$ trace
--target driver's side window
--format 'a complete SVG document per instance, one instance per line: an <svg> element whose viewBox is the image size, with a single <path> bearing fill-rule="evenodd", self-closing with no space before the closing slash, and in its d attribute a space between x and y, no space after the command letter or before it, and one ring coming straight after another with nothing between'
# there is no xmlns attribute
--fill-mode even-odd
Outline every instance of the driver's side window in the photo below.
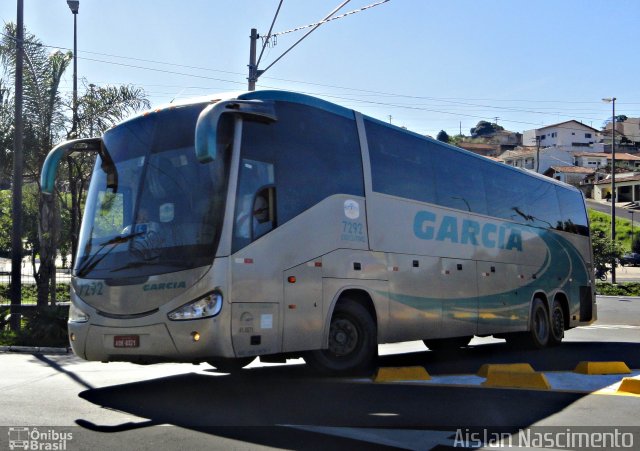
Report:
<svg viewBox="0 0 640 451"><path fill-rule="evenodd" d="M273 164L249 159L242 159L240 167L234 219L233 246L233 252L238 250L272 230L276 226L275 211L275 185Z"/></svg>

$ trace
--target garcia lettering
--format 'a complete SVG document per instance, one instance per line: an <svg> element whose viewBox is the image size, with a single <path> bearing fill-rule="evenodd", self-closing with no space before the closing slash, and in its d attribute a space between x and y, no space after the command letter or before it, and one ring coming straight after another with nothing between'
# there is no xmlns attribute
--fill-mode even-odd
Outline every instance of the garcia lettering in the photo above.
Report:
<svg viewBox="0 0 640 451"><path fill-rule="evenodd" d="M419 211L414 218L414 234L418 239L431 240L466 245L480 246L490 249L497 249L512 250L522 252L523 248L522 234L519 229L505 225L498 225L491 223L483 223L470 219L460 219L455 216L444 215L439 222L437 215L430 211Z"/></svg>

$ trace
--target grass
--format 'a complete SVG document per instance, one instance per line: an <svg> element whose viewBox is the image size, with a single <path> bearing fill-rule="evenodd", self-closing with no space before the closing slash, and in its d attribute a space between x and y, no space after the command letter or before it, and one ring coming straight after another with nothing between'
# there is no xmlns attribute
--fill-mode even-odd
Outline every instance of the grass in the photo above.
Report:
<svg viewBox="0 0 640 451"><path fill-rule="evenodd" d="M606 236L610 236L611 232L611 216L607 214L589 208L588 213L590 221L591 233L600 232L604 233ZM616 242L620 243L624 249L630 251L632 242L631 221L627 219L616 216ZM634 232L636 233L640 232L640 230L635 230L639 227L634 227Z"/></svg>

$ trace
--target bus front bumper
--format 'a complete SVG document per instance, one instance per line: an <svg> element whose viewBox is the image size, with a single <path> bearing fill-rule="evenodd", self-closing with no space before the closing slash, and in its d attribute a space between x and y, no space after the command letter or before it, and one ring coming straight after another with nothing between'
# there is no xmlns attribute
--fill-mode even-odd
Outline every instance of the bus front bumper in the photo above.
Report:
<svg viewBox="0 0 640 451"><path fill-rule="evenodd" d="M139 363L178 362L200 362L212 357L235 357L229 339L223 339L224 332L217 318L206 318L201 320L161 322L153 324L126 327L68 322L70 343L74 353L85 360L96 361L125 361Z"/></svg>

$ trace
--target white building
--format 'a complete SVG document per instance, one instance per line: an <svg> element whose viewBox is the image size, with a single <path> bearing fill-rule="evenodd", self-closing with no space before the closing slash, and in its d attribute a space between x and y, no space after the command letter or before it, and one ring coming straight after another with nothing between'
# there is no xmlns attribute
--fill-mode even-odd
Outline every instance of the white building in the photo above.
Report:
<svg viewBox="0 0 640 451"><path fill-rule="evenodd" d="M568 121L543 127L538 129L528 130L523 133L523 146L536 146L538 138L540 142L540 147L573 147L575 152L576 151L594 144L599 136L600 131L575 120Z"/></svg>

